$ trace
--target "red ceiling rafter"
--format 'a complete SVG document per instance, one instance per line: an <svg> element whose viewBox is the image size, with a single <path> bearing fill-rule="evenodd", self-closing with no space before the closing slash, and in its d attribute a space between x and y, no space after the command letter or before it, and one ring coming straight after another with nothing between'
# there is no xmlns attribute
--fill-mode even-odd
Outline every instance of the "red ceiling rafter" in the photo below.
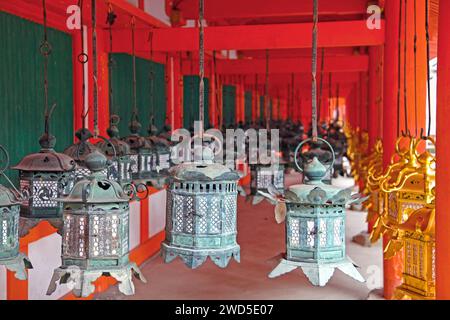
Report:
<svg viewBox="0 0 450 320"><path fill-rule="evenodd" d="M311 48L311 37L312 23L301 23L299 24L287 24L209 27L205 27L205 50L254 50L300 48ZM367 28L365 20L359 21L347 21L325 22L319 23L319 36L318 43L319 47L342 47L382 45L384 41L384 21L382 21L382 28L371 30ZM154 51L198 51L198 28L166 28L164 29L156 29L154 33Z"/></svg>

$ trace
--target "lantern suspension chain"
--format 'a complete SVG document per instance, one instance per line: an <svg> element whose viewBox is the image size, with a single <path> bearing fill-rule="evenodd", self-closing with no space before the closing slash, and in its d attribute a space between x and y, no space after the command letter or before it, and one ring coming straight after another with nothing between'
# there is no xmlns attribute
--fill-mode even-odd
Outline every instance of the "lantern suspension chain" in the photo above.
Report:
<svg viewBox="0 0 450 320"><path fill-rule="evenodd" d="M221 124L220 123L221 119L221 115L219 103L220 103L219 99L219 95L218 93L219 87L217 71L217 65L216 50L214 50L213 53L213 63L214 77L214 81L215 91L214 93L215 97L217 114L218 120L217 124L219 125L219 128L221 128Z"/></svg>
<svg viewBox="0 0 450 320"><path fill-rule="evenodd" d="M265 78L265 86L264 105L266 125L266 130L269 130L270 126L270 116L269 93L269 51L270 50L266 49L266 68L265 73L266 71Z"/></svg>
<svg viewBox="0 0 450 320"><path fill-rule="evenodd" d="M93 76L94 80L93 87L93 102L94 120L93 118L94 126L94 137L97 138L99 134L98 119L98 80L97 47L97 22L96 5L96 1L92 0L92 39L93 61Z"/></svg>
<svg viewBox="0 0 450 320"><path fill-rule="evenodd" d="M153 60L153 30L151 30L149 34L150 55L150 71L149 75L150 85L150 125L151 127L154 123L154 112L155 106L154 88L155 76ZM169 65L166 60L166 66L168 66Z"/></svg>
<svg viewBox="0 0 450 320"><path fill-rule="evenodd" d="M132 105L133 109L132 114L132 120L138 121L137 97L137 92L136 67L136 63L135 42L135 17L133 16L131 20L132 45L132 58L133 80L133 84L132 101Z"/></svg>
<svg viewBox="0 0 450 320"><path fill-rule="evenodd" d="M318 121L320 121L321 115L322 97L323 82L324 64L324 48L322 48L321 51L321 66L320 75L319 94L318 108L317 113Z"/></svg>
<svg viewBox="0 0 450 320"><path fill-rule="evenodd" d="M318 8L318 0L313 0L313 21L312 44L312 140L317 141L318 134L317 129L317 85L316 81L317 61L317 40Z"/></svg>
<svg viewBox="0 0 450 320"><path fill-rule="evenodd" d="M339 91L340 87L338 82L336 90L336 101L335 106L336 116L336 120L339 120L340 116L339 103Z"/></svg>
<svg viewBox="0 0 450 320"><path fill-rule="evenodd" d="M47 19L46 0L42 0L43 8L43 16L44 34L43 41L41 42L39 50L44 59L44 120L45 118L44 129L45 134L48 138L49 132L49 120L51 115L53 111L56 106L56 103L49 109L48 100L48 60L50 55L52 51L52 47L48 40Z"/></svg>
<svg viewBox="0 0 450 320"><path fill-rule="evenodd" d="M88 55L85 51L85 47L84 46L85 42L83 22L83 0L78 0L78 6L80 9L80 30L81 48L81 52L78 56L78 61L82 66L82 93L81 97L82 105L82 111L81 115L82 125L83 130L87 124L85 122L89 112L89 107L86 111L86 102L85 98L86 88L85 78L86 74L85 65L88 61Z"/></svg>
<svg viewBox="0 0 450 320"><path fill-rule="evenodd" d="M404 1L400 0L399 9L399 20L398 41L398 63L397 70L398 74L397 85L398 85L397 92L397 136L400 136L400 108L401 86L401 42L402 20L402 8L403 2Z"/></svg>
<svg viewBox="0 0 450 320"><path fill-rule="evenodd" d="M190 99L189 118L190 116L189 120L193 122L195 117L194 114L194 80L193 53L191 52L187 52L189 53L190 65L190 84L191 94Z"/></svg>
<svg viewBox="0 0 450 320"><path fill-rule="evenodd" d="M404 84L403 92L404 94L404 122L405 132L403 132L403 135L410 135L410 132L408 128L408 118L407 97L407 9L408 11L407 4L407 0L403 0L405 1L404 6L405 13L404 26L404 62L403 66L404 70L404 78L403 76Z"/></svg>
<svg viewBox="0 0 450 320"><path fill-rule="evenodd" d="M331 106L332 108L332 101L333 97L332 90L332 74L330 71L329 76L329 81L328 85L329 95L329 107L328 105L329 109L328 113L329 115L332 109ZM330 119L332 118L331 116Z"/></svg>
<svg viewBox="0 0 450 320"><path fill-rule="evenodd" d="M203 24L204 14L204 0L199 0L199 73L200 77L199 92L199 119L201 127L200 128L200 138L204 137L203 136L204 126L204 71L204 28Z"/></svg>
<svg viewBox="0 0 450 320"><path fill-rule="evenodd" d="M429 32L429 18L428 9L429 1L425 0L425 20L426 42L426 54L427 62L426 60L427 70L427 89L428 111L428 121L427 136L429 137L431 133L431 97L430 76L430 48L429 39L430 41Z"/></svg>
<svg viewBox="0 0 450 320"><path fill-rule="evenodd" d="M109 34L109 59L108 63L109 71L109 106L110 114L114 113L113 112L114 103L113 84L113 74L114 64L115 64L113 56L112 57L113 51L113 36L112 27L117 17L115 13L114 14L112 6L113 5L109 4L108 9L107 21Z"/></svg>

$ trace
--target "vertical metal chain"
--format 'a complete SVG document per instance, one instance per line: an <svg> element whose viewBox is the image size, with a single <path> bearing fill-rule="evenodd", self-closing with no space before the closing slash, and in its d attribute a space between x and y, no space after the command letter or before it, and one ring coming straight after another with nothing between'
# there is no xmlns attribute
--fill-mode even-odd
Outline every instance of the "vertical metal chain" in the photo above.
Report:
<svg viewBox="0 0 450 320"><path fill-rule="evenodd" d="M321 117L322 96L323 82L324 61L324 48L322 48L321 51L321 63L320 76L319 93L319 97L317 115L318 121L320 121Z"/></svg>
<svg viewBox="0 0 450 320"><path fill-rule="evenodd" d="M199 73L200 77L199 92L199 119L201 127L200 130L200 137L203 137L204 123L204 65L204 28L203 24L204 14L204 0L199 0Z"/></svg>
<svg viewBox="0 0 450 320"><path fill-rule="evenodd" d="M109 107L110 115L114 114L113 109L114 105L113 82L113 76L114 60L112 55L113 53L113 36L112 27L115 21L116 17L115 13L113 11L111 4L109 4L108 11L107 21L108 25L109 37L109 59L108 63L109 71Z"/></svg>
<svg viewBox="0 0 450 320"><path fill-rule="evenodd" d="M339 103L339 93L340 95L339 91L340 87L338 82L336 90L336 102L335 106L336 114L336 120L339 120L340 116Z"/></svg>
<svg viewBox="0 0 450 320"><path fill-rule="evenodd" d="M98 76L97 53L97 35L96 30L97 26L96 19L96 1L92 0L92 9L91 7L92 13L92 39L93 61L93 76L94 80L93 87L93 102L94 120L93 118L94 126L94 138L98 137L99 133L98 122Z"/></svg>
<svg viewBox="0 0 450 320"><path fill-rule="evenodd" d="M82 126L83 130L85 127L85 120L88 114L88 110L85 111L86 107L85 102L85 91L86 93L85 76L86 74L84 66L87 62L88 60L88 56L84 51L84 44L85 36L84 38L83 17L83 0L79 0L78 2L78 6L80 9L80 32L81 48L81 52L78 56L78 62L81 63L82 67L82 83L81 98L82 110L81 114Z"/></svg>
<svg viewBox="0 0 450 320"><path fill-rule="evenodd" d="M269 105L269 51L270 50L266 49L266 73L265 77L266 77L265 83L265 87L264 106L266 122L266 130L269 130L270 126L270 122Z"/></svg>
<svg viewBox="0 0 450 320"><path fill-rule="evenodd" d="M44 116L45 120L44 129L45 134L49 135L49 119L51 112L48 105L48 60L50 53L51 55L52 48L48 40L47 20L46 1L44 0L42 1L43 9L43 19L44 33L43 40L40 46L40 52L44 59Z"/></svg>
<svg viewBox="0 0 450 320"><path fill-rule="evenodd" d="M217 74L217 65L216 52L214 49L213 54L213 66L215 91L214 93L215 97L217 114L218 120L217 124L220 125L220 121L221 117L219 102L219 93L218 95L219 86Z"/></svg>
<svg viewBox="0 0 450 320"><path fill-rule="evenodd" d="M429 39L430 41L429 34L429 16L428 9L429 1L425 0L425 15L426 47L426 54L427 62L426 60L427 70L427 89L428 111L428 125L427 136L430 136L431 132L431 97L430 76L430 48Z"/></svg>
<svg viewBox="0 0 450 320"><path fill-rule="evenodd" d="M329 81L328 85L329 95L329 103L328 107L329 107L328 113L330 116L331 109L332 111L331 105L332 107L332 101L333 97L332 90L332 74L330 71L329 76ZM331 120L331 117L330 118Z"/></svg>
<svg viewBox="0 0 450 320"><path fill-rule="evenodd" d="M136 122L138 118L137 99L137 90L136 69L136 63L135 42L135 17L133 16L131 20L132 45L132 58L133 78L133 82L132 103L133 108L132 115L132 120L136 120Z"/></svg>
<svg viewBox="0 0 450 320"><path fill-rule="evenodd" d="M294 73L292 73L291 78L291 98L290 115L290 119L293 115L294 106L295 92L295 77Z"/></svg>
<svg viewBox="0 0 450 320"><path fill-rule="evenodd" d="M149 90L150 98L150 125L151 127L154 123L154 118L155 100L154 91L155 75L154 71L153 52L153 30L151 30L149 34L150 58L149 64L150 64L149 68L150 70L149 74L150 86L150 92ZM169 66L167 59L166 59L166 66ZM166 97L167 99L167 94Z"/></svg>
<svg viewBox="0 0 450 320"><path fill-rule="evenodd" d="M317 85L316 81L317 61L317 35L318 13L318 0L313 0L313 21L312 44L312 140L317 141L318 134L317 129Z"/></svg>

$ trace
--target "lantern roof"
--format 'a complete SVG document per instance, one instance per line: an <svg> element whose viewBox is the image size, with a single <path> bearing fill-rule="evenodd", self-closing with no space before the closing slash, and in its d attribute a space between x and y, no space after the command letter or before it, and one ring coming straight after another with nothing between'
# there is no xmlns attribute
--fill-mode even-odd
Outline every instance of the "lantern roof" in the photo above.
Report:
<svg viewBox="0 0 450 320"><path fill-rule="evenodd" d="M5 207L19 204L20 203L17 198L15 194L8 188L0 184L0 207Z"/></svg>
<svg viewBox="0 0 450 320"><path fill-rule="evenodd" d="M123 137L123 141L127 143L130 146L131 150L135 152L140 150L141 149L153 149L154 147L151 141L150 141L144 137L141 136L137 133L133 133L128 136L124 138Z"/></svg>
<svg viewBox="0 0 450 320"><path fill-rule="evenodd" d="M93 134L86 128L83 128L76 131L75 135L79 141L73 144L64 150L64 154L68 155L77 161L85 161L85 158L93 152L99 150L96 146L89 141L90 138L93 138Z"/></svg>
<svg viewBox="0 0 450 320"><path fill-rule="evenodd" d="M102 172L107 166L109 164L105 155L97 150L87 156L85 160L86 167L93 173L90 176L80 180L76 183L69 195L59 200L64 203L86 203L84 204L93 203L91 204L108 203L127 202L130 200L119 183L108 179L106 177Z"/></svg>
<svg viewBox="0 0 450 320"><path fill-rule="evenodd" d="M40 153L34 153L26 156L15 166L11 169L34 172L38 171L47 172L63 172L75 170L76 164L72 157L65 154L56 152L52 149L41 149Z"/></svg>
<svg viewBox="0 0 450 320"><path fill-rule="evenodd" d="M130 154L131 150L130 146L124 141L123 141L116 137L110 135L110 137L109 142L105 141L99 141L96 146L107 156L112 158L116 152L116 156L124 156ZM114 147L114 148L110 145L111 143ZM115 149L115 153L114 152Z"/></svg>
<svg viewBox="0 0 450 320"><path fill-rule="evenodd" d="M240 174L236 171L230 169L222 164L213 162L214 154L210 148L204 147L199 151L196 151L196 158L200 158L203 160L190 162L186 162L169 169L170 174L173 179L181 181L209 181L232 180L236 180L240 179Z"/></svg>

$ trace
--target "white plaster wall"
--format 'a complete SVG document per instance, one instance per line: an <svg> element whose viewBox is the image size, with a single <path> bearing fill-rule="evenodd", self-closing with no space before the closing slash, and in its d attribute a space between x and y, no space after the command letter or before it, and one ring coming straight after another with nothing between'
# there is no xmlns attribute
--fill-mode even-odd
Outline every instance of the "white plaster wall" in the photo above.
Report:
<svg viewBox="0 0 450 320"><path fill-rule="evenodd" d="M69 293L70 289L65 285L58 285L56 291L51 296L47 296L46 292L53 274L54 269L58 268L61 264L61 236L55 233L30 244L29 245L29 253L28 255L33 264L34 268L29 270L29 300L55 300L60 298Z"/></svg>
<svg viewBox="0 0 450 320"><path fill-rule="evenodd" d="M166 190L164 189L154 194L149 197L149 236L150 238L164 230L165 226L166 216Z"/></svg>
<svg viewBox="0 0 450 320"><path fill-rule="evenodd" d="M7 295L6 291L7 287L6 282L6 269L4 266L0 266L0 300L6 300Z"/></svg>
<svg viewBox="0 0 450 320"><path fill-rule="evenodd" d="M129 231L129 246L130 250L131 250L137 247L140 243L140 220L141 216L140 212L141 208L140 202L134 201L130 203Z"/></svg>

